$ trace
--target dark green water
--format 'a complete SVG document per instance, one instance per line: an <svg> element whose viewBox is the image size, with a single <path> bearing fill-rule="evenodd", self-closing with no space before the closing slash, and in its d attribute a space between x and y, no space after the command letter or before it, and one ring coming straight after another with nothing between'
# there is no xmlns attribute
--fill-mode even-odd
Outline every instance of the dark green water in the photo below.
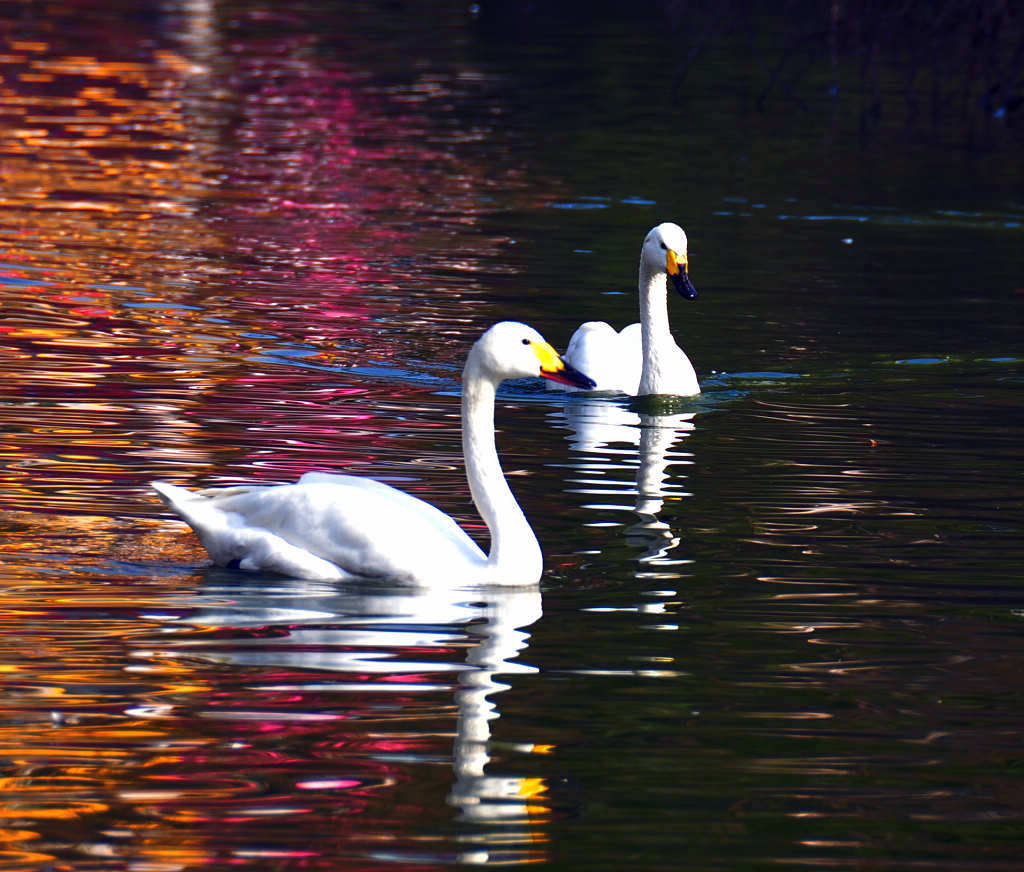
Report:
<svg viewBox="0 0 1024 872"><path fill-rule="evenodd" d="M735 45L709 49L672 101L672 73L681 41L653 14L538 22L524 34L486 28L459 4L423 16L407 6L203 3L149 9L117 3L16 7L0 50L3 186L0 198L0 616L2 680L0 866L29 870L368 869L531 863L557 869L1019 869L1022 844L1022 366L1023 206L1019 158L1000 136L974 151L903 128L891 112L865 140L846 102L836 112L807 79L808 112L780 98L753 112L748 94L760 67ZM154 477L200 485L287 481L310 469L371 474L427 497L482 535L463 476L458 433L458 373L468 345L495 319L526 320L562 349L581 320L635 321L637 256L646 230L666 219L686 227L696 302L670 301L674 333L697 367L704 393L671 409L551 394L528 382L505 385L498 408L499 447L513 486L545 549L540 591L425 592L380 585L327 586L218 570L146 488Z"/></svg>

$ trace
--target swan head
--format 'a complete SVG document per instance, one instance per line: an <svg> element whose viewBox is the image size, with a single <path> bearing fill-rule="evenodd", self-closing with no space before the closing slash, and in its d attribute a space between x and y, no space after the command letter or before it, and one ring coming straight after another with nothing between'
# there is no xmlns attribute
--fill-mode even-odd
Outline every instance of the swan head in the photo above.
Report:
<svg viewBox="0 0 1024 872"><path fill-rule="evenodd" d="M670 221L655 226L648 234L643 243L641 259L652 274L665 273L678 293L685 299L692 300L697 297L697 292L688 275L687 238L682 228Z"/></svg>
<svg viewBox="0 0 1024 872"><path fill-rule="evenodd" d="M590 389L596 386L594 381L565 362L557 352L535 329L519 322L505 321L491 326L474 345L467 363L467 369L471 366L490 377L496 382L514 378L541 377L579 388Z"/></svg>

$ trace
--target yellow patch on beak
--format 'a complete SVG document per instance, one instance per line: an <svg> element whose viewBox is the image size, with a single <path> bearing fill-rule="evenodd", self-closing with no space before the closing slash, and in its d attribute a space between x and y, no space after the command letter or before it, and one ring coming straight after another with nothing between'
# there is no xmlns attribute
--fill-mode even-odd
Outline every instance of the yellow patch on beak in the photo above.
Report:
<svg viewBox="0 0 1024 872"><path fill-rule="evenodd" d="M546 342L531 342L533 350L540 362L542 372L553 373L561 372L565 369L565 365L560 356L553 346Z"/></svg>
<svg viewBox="0 0 1024 872"><path fill-rule="evenodd" d="M676 275L681 271L685 273L688 272L688 261L685 253L681 257L672 249L668 249L666 255L666 268L669 275L672 276Z"/></svg>
<svg viewBox="0 0 1024 872"><path fill-rule="evenodd" d="M566 363L552 346L544 341L538 342L534 341L530 344L540 364L540 376L556 382L574 387L588 390L595 387L595 381L584 374L578 371L571 365Z"/></svg>

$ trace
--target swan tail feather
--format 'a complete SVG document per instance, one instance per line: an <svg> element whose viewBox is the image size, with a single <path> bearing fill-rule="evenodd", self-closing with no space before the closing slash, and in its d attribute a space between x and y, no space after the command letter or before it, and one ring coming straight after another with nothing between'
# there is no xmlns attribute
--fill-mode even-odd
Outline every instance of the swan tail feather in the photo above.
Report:
<svg viewBox="0 0 1024 872"><path fill-rule="evenodd" d="M201 492L191 491L185 488L164 482L151 482L151 486L165 504L192 528L209 551L211 541L224 541L226 532L230 526L230 521L228 516L214 508L212 499ZM224 565L242 556L237 554L222 555L224 548L218 547L210 553L216 563Z"/></svg>
<svg viewBox="0 0 1024 872"><path fill-rule="evenodd" d="M177 512L180 506L184 506L196 502L204 502L208 499L199 492L194 492L182 487L159 481L150 482L150 485L168 507Z"/></svg>

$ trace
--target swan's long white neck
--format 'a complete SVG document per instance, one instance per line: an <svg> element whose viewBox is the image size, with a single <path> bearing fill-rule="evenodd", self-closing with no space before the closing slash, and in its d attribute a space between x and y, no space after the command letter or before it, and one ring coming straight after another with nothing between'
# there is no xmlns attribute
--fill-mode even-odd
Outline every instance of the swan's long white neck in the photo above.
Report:
<svg viewBox="0 0 1024 872"><path fill-rule="evenodd" d="M676 346L670 330L667 299L668 286L666 271L652 269L646 256L640 256L639 284L642 354L642 373L638 392L640 396L672 392L665 381L671 372L670 363L666 356L674 351Z"/></svg>
<svg viewBox="0 0 1024 872"><path fill-rule="evenodd" d="M486 571L486 583L521 585L539 579L543 564L541 549L534 533L506 481L498 458L495 441L494 412L497 383L484 372L474 348L467 361L463 376L462 415L462 441L467 477L475 506L490 531L491 542Z"/></svg>

